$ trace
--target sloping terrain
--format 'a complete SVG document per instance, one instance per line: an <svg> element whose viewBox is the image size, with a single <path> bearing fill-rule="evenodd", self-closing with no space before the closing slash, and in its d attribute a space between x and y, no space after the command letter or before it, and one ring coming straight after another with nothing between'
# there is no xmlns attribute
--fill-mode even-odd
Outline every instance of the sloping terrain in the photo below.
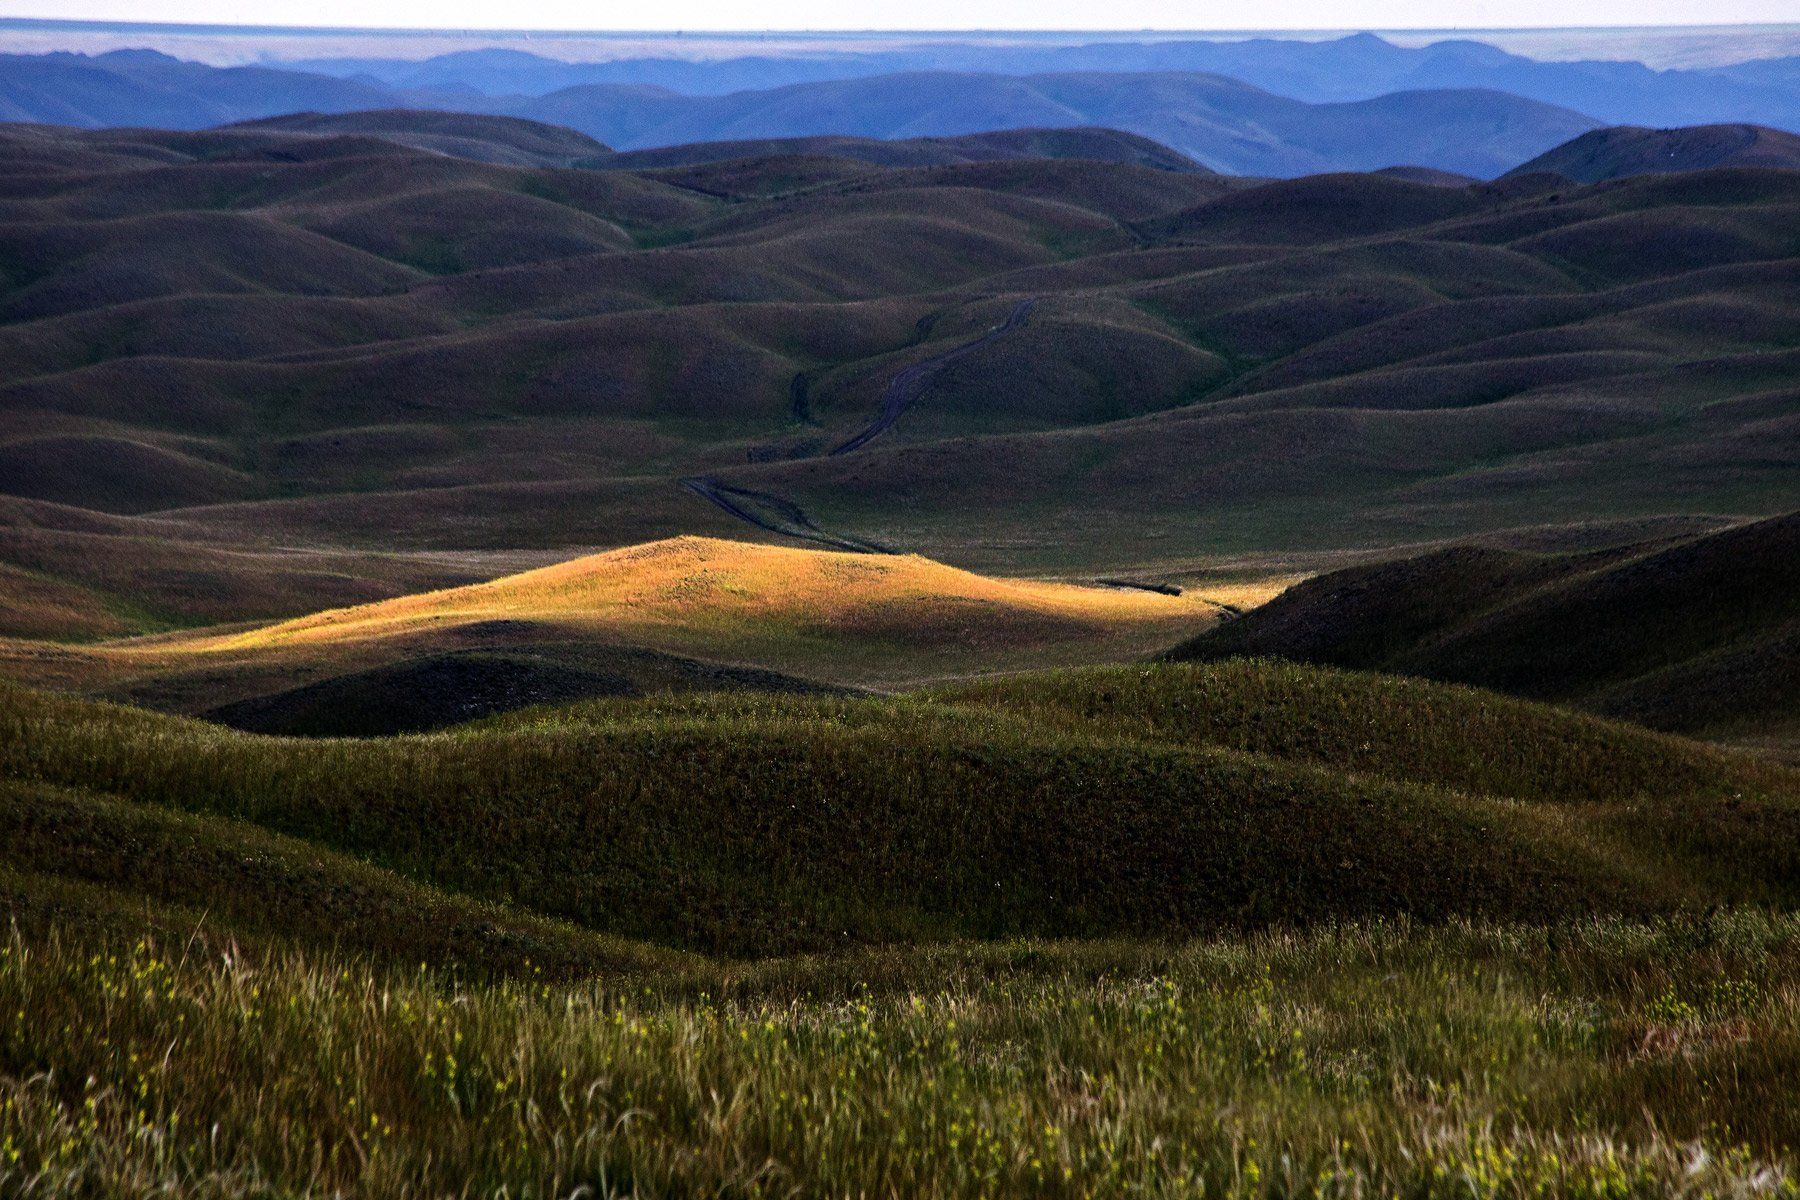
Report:
<svg viewBox="0 0 1800 1200"><path fill-rule="evenodd" d="M641 170L782 155L845 158L887 167L943 166L971 162L1052 159L1117 162L1174 171L1206 172L1197 162L1154 141L1118 130L1099 128L1060 128L1056 129L1006 129L948 137L888 140L842 136L827 136L697 143L623 152L585 165Z"/></svg>
<svg viewBox="0 0 1800 1200"><path fill-rule="evenodd" d="M1335 555L1522 526L1691 514L1758 516L1792 508L1798 172L1738 168L1565 186L1542 177L1445 187L1388 175L1334 175L1264 183L1122 163L1032 158L908 167L784 155L641 171L514 167L443 156L361 133L0 128L0 488L0 553L10 634L91 637L304 613L480 579L682 533L903 550L987 572L1160 583L1314 569Z"/></svg>
<svg viewBox="0 0 1800 1200"><path fill-rule="evenodd" d="M1680 172L1727 167L1800 169L1800 136L1777 129L1741 124L1662 129L1619 127L1593 131L1515 168L1511 175L1551 172L1583 184L1642 174Z"/></svg>
<svg viewBox="0 0 1800 1200"><path fill-rule="evenodd" d="M325 134L370 135L419 149L507 166L565 166L611 153L605 145L569 129L514 118L406 109L337 113L294 113L241 123L242 128Z"/></svg>
<svg viewBox="0 0 1800 1200"><path fill-rule="evenodd" d="M504 648L449 652L402 659L386 665L348 671L294 687L224 703L199 714L209 720L251 732L313 737L380 736L433 730L531 706L593 698L691 691L829 692L836 689L770 671L720 665L652 651L578 641L559 644L540 642L509 651Z"/></svg>
<svg viewBox="0 0 1800 1200"><path fill-rule="evenodd" d="M29 641L0 639L0 660L8 674L123 697L179 711L208 713L231 725L274 732L401 732L557 699L712 689L821 690L779 672L795 672L826 684L894 683L1004 668L1125 659L1163 648L1246 595L1247 588L1222 588L1217 595L983 577L915 556L828 552L687 537L594 555L486 582L327 611L285 622L53 648Z"/></svg>
<svg viewBox="0 0 1800 1200"><path fill-rule="evenodd" d="M1241 655L1268 656L1455 680L1568 703L1662 728L1717 733L1800 731L1800 515L1789 515L1696 537L1665 539L1583 554L1534 554L1472 546L1322 575L1296 585L1274 601L1178 647L1171 658L1204 660Z"/></svg>
<svg viewBox="0 0 1800 1200"><path fill-rule="evenodd" d="M17 689L0 690L0 784L23 834L0 841L0 866L166 905L213 906L227 924L244 914L318 940L319 906L261 906L245 889L339 897L348 944L388 950L414 934L381 926L378 912L422 888L443 896L410 921L448 940L486 904L505 904L491 935L450 955L493 961L549 943L566 964L583 931L747 955L960 936L1150 934L1374 916L1554 919L1598 912L1644 914L1723 901L1792 900L1798 846L1792 775L1686 742L1471 690L1270 664L1118 668L991 681L949 693L881 700L772 697L608 701L541 709L430 737L312 742L254 737L186 720ZM269 865L252 886L238 864L246 849ZM125 844L167 851L124 856Z"/></svg>

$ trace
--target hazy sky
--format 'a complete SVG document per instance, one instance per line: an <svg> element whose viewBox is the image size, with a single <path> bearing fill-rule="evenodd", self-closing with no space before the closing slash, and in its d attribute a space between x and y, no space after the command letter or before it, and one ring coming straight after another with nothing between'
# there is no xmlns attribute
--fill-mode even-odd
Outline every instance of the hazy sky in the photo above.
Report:
<svg viewBox="0 0 1800 1200"><path fill-rule="evenodd" d="M0 0L0 16L237 24L485 29L720 30L775 29L1184 29L1188 30L1473 28L1793 22L1800 14L1796 0L1437 0L1137 0L803 0L659 0L655 3L580 0L29 0Z"/></svg>

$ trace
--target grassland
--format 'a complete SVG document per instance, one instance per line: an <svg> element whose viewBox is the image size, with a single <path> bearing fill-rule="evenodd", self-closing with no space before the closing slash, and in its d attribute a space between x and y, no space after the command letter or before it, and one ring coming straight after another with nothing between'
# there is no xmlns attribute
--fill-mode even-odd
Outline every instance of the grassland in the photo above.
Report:
<svg viewBox="0 0 1800 1200"><path fill-rule="evenodd" d="M1450 679L1563 702L1661 728L1709 736L1785 740L1792 754L1800 718L1800 629L1800 515L1792 514L1696 534L1668 536L1578 553L1535 553L1471 545L1322 575L1304 582L1241 620L1210 630L1171 652L1174 657L1214 659L1253 654Z"/></svg>
<svg viewBox="0 0 1800 1200"><path fill-rule="evenodd" d="M70 646L24 639L0 640L0 660L12 677L136 700L191 713L383 668L402 674L419 661L477 653L528 654L542 671L603 671L631 685L593 691L658 691L681 685L668 654L716 665L695 678L728 687L737 668L772 670L836 686L895 686L989 671L1115 661L1161 651L1278 585L1238 584L1168 595L1139 588L981 576L913 555L856 554L684 537L584 557L478 584L419 593L269 624L196 630ZM586 694L572 677L543 698ZM480 687L473 675L457 686ZM757 683L739 670L738 683Z"/></svg>
<svg viewBox="0 0 1800 1200"><path fill-rule="evenodd" d="M1238 659L1026 673L894 696L668 695L530 708L427 736L314 740L259 737L180 717L7 686L0 701L0 903L13 929L0 955L0 1189L20 1195L836 1195L1745 1195L1794 1188L1792 1070L1800 1055L1800 775L1701 744L1460 686Z"/></svg>
<svg viewBox="0 0 1800 1200"><path fill-rule="evenodd" d="M110 887L149 832L117 832L127 812L223 821L232 840L259 830L361 861L410 884L611 935L715 953L770 954L954 937L1165 935L1266 924L1398 915L1554 920L1600 911L1639 916L1718 904L1791 903L1800 887L1800 818L1792 773L1691 743L1464 689L1288 666L1236 663L1213 667L1093 668L887 699L742 694L596 701L518 712L436 736L314 741L255 737L180 718L19 689L7 692L0 768L17 789L15 822L53 794L87 816L36 822L41 833L0 850L13 871L59 870ZM149 901L191 904L238 884L151 873L140 885ZM115 851L54 849L61 830L79 825Z"/></svg>
<svg viewBox="0 0 1800 1200"><path fill-rule="evenodd" d="M1791 521L1739 521L1792 507L1794 171L1720 170L1594 185L1433 186L1387 175L1255 185L1122 163L1033 160L912 166L781 156L644 171L546 168L582 147L553 129L509 126L478 163L376 140L267 130L11 138L0 241L0 924L0 1196L1765 1196L1800 1192L1793 1079L1800 1067L1800 775L1777 761L1477 687L1341 668L1476 664L1442 676L1565 701L1654 692L1740 718L1779 716L1791 663ZM943 557L788 549L680 484L698 478L753 496L791 527ZM1292 626L1343 653L1337 667L1263 660L1146 661L1196 633L1241 652ZM1487 542L1395 567L1394 547L1486 530ZM848 453L899 379L920 382L890 427ZM1233 621L1299 573L1358 562ZM406 136L466 139L458 121Z"/></svg>
<svg viewBox="0 0 1800 1200"><path fill-rule="evenodd" d="M211 134L27 134L0 139L0 165L16 183L0 212L0 477L12 498L0 523L4 583L30 610L2 617L16 634L82 638L304 613L492 576L464 555L543 563L684 533L770 539L679 486L698 475L797 505L826 531L997 574L1156 575L1190 583L1245 555L1308 561L1527 525L1688 515L1761 516L1792 507L1794 171L1737 167L1562 187L1521 180L1446 188L1375 174L1258 183L1115 162L1039 158L917 167L779 155L654 170L583 170L460 160L369 137L244 128ZM892 380L978 338L1030 301L1031 319L937 369L894 426L852 454L830 454L873 421ZM442 135L389 113L377 123L396 137ZM522 129L518 149L555 154L553 131Z"/></svg>
<svg viewBox="0 0 1800 1200"><path fill-rule="evenodd" d="M1741 914L1646 925L1610 920L1538 928L1363 926L1166 945L1024 943L615 974L590 983L468 982L430 970L390 971L329 955L221 953L205 944L68 936L0 945L0 1179L13 1194L478 1196L629 1195L1188 1196L1786 1196L1794 1192L1792 1073L1800 1051L1800 931L1791 919Z"/></svg>

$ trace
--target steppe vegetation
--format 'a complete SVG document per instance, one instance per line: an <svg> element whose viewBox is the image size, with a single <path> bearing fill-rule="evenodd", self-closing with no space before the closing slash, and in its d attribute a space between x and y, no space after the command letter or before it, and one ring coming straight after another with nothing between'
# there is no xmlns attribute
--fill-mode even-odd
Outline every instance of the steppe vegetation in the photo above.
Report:
<svg viewBox="0 0 1800 1200"><path fill-rule="evenodd" d="M1645 924L1613 919L1538 926L1368 924L1167 944L1124 942L969 945L608 974L592 982L547 983L532 973L481 981L324 954L249 954L197 938L12 940L0 949L0 1183L10 1195L358 1195L371 1197L631 1195L1184 1196L1792 1196L1792 1075L1800 1058L1800 930L1791 918L1745 913Z"/></svg>
<svg viewBox="0 0 1800 1200"><path fill-rule="evenodd" d="M689 1195L1782 1196L1796 1191L1791 1076L1800 1062L1800 779L1789 771L1683 740L1460 687L1241 659L1213 665L1126 666L981 681L903 697L677 696L533 708L428 737L313 741L256 737L189 720L14 688L0 696L0 889L13 929L0 951L0 1184L11 1195Z"/></svg>
<svg viewBox="0 0 1800 1200"><path fill-rule="evenodd" d="M620 155L583 133L515 119L394 111L299 116L197 132L0 127L0 1157L0 1197L1303 1197L1795 1196L1800 1193L1800 771L1800 637L1794 300L1800 205L1792 142L1749 127L1601 132L1552 153L1585 183L1531 169L1485 183L1432 169L1243 180L1117 130L1035 130L900 143L772 137ZM1503 115L1594 122L1492 92L1307 104L1196 76L1184 85L1296 121L1395 122L1421 104L1459 130ZM1174 85L1146 74L1105 103L1084 74L1029 85L1124 114ZM130 54L105 71L175 81L215 74ZM1469 152L1536 154L1503 125ZM387 93L362 81L313 79L319 95Z"/></svg>

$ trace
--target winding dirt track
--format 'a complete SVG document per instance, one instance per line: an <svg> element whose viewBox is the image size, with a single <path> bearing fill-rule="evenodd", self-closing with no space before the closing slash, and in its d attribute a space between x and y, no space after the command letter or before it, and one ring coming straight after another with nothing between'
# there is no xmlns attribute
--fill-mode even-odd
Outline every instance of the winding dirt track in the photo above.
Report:
<svg viewBox="0 0 1800 1200"><path fill-rule="evenodd" d="M931 380L950 362L991 342L1026 323L1037 302L1035 298L1018 303L1004 322L978 337L952 349L904 368L891 379L883 394L881 408L873 423L827 452L832 456L854 452L893 426L901 415L917 398Z"/></svg>
<svg viewBox="0 0 1800 1200"><path fill-rule="evenodd" d="M731 486L707 477L694 477L681 480L681 485L733 516L764 530L792 538L813 542L833 549L861 553L890 554L898 552L881 544L849 536L832 534L817 527L799 506L774 494Z"/></svg>
<svg viewBox="0 0 1800 1200"><path fill-rule="evenodd" d="M699 476L682 479L680 485L736 518L768 532L849 552L885 554L898 553L893 548L852 536L834 534L819 528L798 505L775 494L727 485L711 477ZM891 427L944 366L959 357L988 344L1025 324L1037 302L1035 298L1019 302L1004 321L975 339L907 367L896 374L884 390L881 408L875 420L861 431L830 450L828 456L842 455L860 448Z"/></svg>

